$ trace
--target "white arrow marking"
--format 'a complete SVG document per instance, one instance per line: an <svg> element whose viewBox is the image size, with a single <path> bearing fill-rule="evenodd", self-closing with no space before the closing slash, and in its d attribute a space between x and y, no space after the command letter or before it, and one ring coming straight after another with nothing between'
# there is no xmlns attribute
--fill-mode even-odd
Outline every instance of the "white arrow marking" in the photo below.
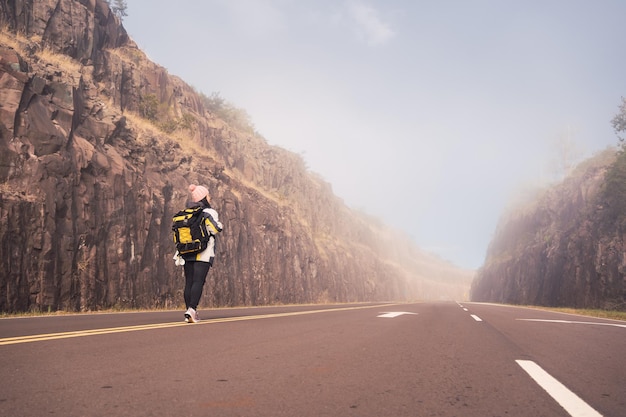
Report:
<svg viewBox="0 0 626 417"><path fill-rule="evenodd" d="M403 315L417 315L417 313L405 312L386 312L377 316L377 317L384 318L394 318Z"/></svg>

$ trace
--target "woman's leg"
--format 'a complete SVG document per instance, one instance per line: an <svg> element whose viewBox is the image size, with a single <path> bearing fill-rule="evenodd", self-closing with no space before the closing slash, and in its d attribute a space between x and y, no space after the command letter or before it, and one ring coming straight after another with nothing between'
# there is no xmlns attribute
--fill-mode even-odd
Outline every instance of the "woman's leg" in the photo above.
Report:
<svg viewBox="0 0 626 417"><path fill-rule="evenodd" d="M193 275L191 284L189 290L189 298L188 307L192 308L196 310L201 298L203 289L209 269L211 265L207 262L193 261L195 262L190 262L193 266ZM186 303L187 301L187 296L185 293ZM187 284L185 289L187 292Z"/></svg>
<svg viewBox="0 0 626 417"><path fill-rule="evenodd" d="M191 295L193 282L194 270L194 266L197 262L188 261L183 265L184 269L185 281L184 293L185 309L188 309L190 306Z"/></svg>

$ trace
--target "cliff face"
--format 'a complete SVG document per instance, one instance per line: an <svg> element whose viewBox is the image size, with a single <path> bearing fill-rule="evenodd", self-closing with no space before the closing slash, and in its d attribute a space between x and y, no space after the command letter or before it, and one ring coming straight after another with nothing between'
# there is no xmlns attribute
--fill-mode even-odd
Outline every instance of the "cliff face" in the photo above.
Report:
<svg viewBox="0 0 626 417"><path fill-rule="evenodd" d="M399 300L446 296L461 299L467 292L472 276L421 252L401 235L347 208L324 181L308 172L299 156L267 144L259 135L229 125L218 117L192 88L146 58L133 42L103 0L0 0L0 237L0 311L53 310L89 310L114 307L176 307L182 303L182 271L172 260L171 216L185 204L189 183L206 184L226 229L218 239L218 255L205 287L202 306L247 305L340 301Z"/></svg>
<svg viewBox="0 0 626 417"><path fill-rule="evenodd" d="M607 151L584 163L562 183L548 190L527 206L515 209L501 219L487 254L485 265L478 272L471 289L471 300L533 305L587 308L626 309L626 154Z"/></svg>

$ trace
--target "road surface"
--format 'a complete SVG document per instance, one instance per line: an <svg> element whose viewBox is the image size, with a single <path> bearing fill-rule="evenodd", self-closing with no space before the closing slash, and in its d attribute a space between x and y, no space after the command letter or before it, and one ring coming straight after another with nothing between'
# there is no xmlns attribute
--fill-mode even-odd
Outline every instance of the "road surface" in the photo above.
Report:
<svg viewBox="0 0 626 417"><path fill-rule="evenodd" d="M447 302L405 304L365 304L200 310L201 323L184 324L182 312L149 312L12 318L0 319L0 416L266 416L270 417L343 416L365 417L438 416L478 417L499 416L626 417L626 323L538 310L487 304Z"/></svg>

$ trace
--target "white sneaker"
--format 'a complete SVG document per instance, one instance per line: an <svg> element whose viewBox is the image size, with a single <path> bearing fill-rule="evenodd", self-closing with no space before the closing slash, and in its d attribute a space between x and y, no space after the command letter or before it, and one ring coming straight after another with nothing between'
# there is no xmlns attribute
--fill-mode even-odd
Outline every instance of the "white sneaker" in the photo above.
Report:
<svg viewBox="0 0 626 417"><path fill-rule="evenodd" d="M195 323L199 321L199 318L197 313L195 309L189 307L185 314L185 321L189 323Z"/></svg>

